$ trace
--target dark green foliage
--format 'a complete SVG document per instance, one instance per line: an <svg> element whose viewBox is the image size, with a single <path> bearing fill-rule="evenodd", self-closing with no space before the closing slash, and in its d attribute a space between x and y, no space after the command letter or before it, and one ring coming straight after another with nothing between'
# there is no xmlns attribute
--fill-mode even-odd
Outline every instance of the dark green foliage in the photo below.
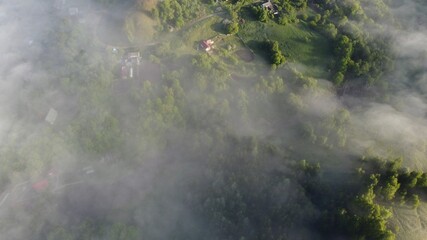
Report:
<svg viewBox="0 0 427 240"><path fill-rule="evenodd" d="M411 195L411 196L408 201L409 201L409 202L412 206L413 208L417 208L420 204L420 199L418 195L416 194L415 194Z"/></svg>
<svg viewBox="0 0 427 240"><path fill-rule="evenodd" d="M358 168L358 175L360 179L355 182L351 183L351 180L345 180L352 184L346 186L347 193L346 197L332 194L326 194L320 191L315 194L317 198L332 198L324 208L329 209L320 220L319 225L321 226L320 231L327 235L334 236L347 236L353 239L395 239L395 232L391 227L389 221L392 216L391 210L395 203L406 204L414 208L418 207L422 200L418 194L424 194L425 189L416 186L420 183L418 179L423 178L424 173L414 171L410 171L401 167L402 159L397 159L388 161L381 159L375 158L362 161L362 167ZM332 188L329 193L339 190ZM332 199L336 199L335 203Z"/></svg>
<svg viewBox="0 0 427 240"><path fill-rule="evenodd" d="M117 119L109 113L95 113L95 115L91 115L90 119L83 121L81 125L75 127L78 129L76 131L79 136L82 145L90 151L97 153L104 153L108 151L111 151L120 146L122 139L120 135L120 132Z"/></svg>
<svg viewBox="0 0 427 240"><path fill-rule="evenodd" d="M320 169L320 165L319 163L315 164L311 164L306 161L307 160L302 160L300 164L300 167L302 171L310 177L314 177L319 173Z"/></svg>
<svg viewBox="0 0 427 240"><path fill-rule="evenodd" d="M159 2L158 7L158 15L166 30L168 25L173 27L180 28L184 26L185 22L191 19L195 18L200 10L200 1L182 0L165 0Z"/></svg>
<svg viewBox="0 0 427 240"><path fill-rule="evenodd" d="M386 161L382 159L373 159L368 161L369 166L364 170L371 174L375 173L378 184L375 189L380 196L388 202L395 202L399 200L403 202L407 201L414 206L418 206L420 200L418 195L425 191L425 181L426 173L415 171L411 171L406 168L402 168L402 159L399 158L391 161Z"/></svg>
<svg viewBox="0 0 427 240"><path fill-rule="evenodd" d="M336 43L335 60L335 64L330 76L337 87L346 84L346 81L358 81L358 86L373 85L380 81L383 73L389 70L393 67L393 56L391 53L388 33L380 26L382 21L387 22L395 21L387 10L387 6L381 1L374 4L368 4L362 1L357 1L345 2L336 0L320 1L300 1L279 0L273 2L276 10L272 11L262 7L260 3L250 4L253 15L260 21L266 23L271 19L282 25L299 23L299 19L303 19L315 31L317 31ZM378 32L374 35L367 31L363 31L364 28L369 28ZM241 6L245 1L238 1L234 4L229 6ZM271 61L276 62L280 62L280 58L278 55ZM237 8L229 15L237 14L239 8ZM380 24L375 24L377 20Z"/></svg>
<svg viewBox="0 0 427 240"><path fill-rule="evenodd" d="M384 4L378 4L374 7L355 1L345 3L342 1L331 0L329 1L315 1L322 15L317 15L312 18L310 24L315 27L320 24L320 29L326 36L334 38L337 35L343 35L350 39L351 45L346 43L344 47L342 36L337 41L337 45L341 45L341 50L336 52L336 71L334 80L337 85L342 84L344 78L358 78L363 77L365 79L365 84L373 84L380 79L382 73L389 70L392 66L392 57L390 49L390 44L387 39L387 32L377 25L372 23L379 19L376 16L382 15L386 21L393 21L389 14L379 13L385 11L382 7L387 6ZM374 37L360 29L359 25L367 25L378 30L378 34ZM379 11L375 14L371 14L375 9ZM348 52L341 51L348 47ZM365 14L365 11L370 13L369 16ZM337 23L336 19L339 19ZM352 20L352 22L347 21Z"/></svg>
<svg viewBox="0 0 427 240"><path fill-rule="evenodd" d="M427 187L427 173L422 173L417 180L417 186L419 187L423 187L423 188Z"/></svg>
<svg viewBox="0 0 427 240"><path fill-rule="evenodd" d="M234 21L226 25L226 30L228 34L236 34L239 30L239 24L236 22Z"/></svg>
<svg viewBox="0 0 427 240"><path fill-rule="evenodd" d="M259 6L255 7L252 7L252 10L255 16L257 16L258 20L262 22L267 22L268 18L269 20L268 12L267 10Z"/></svg>
<svg viewBox="0 0 427 240"><path fill-rule="evenodd" d="M337 41L334 51L336 55L338 57L336 61L335 67L336 71L335 79L334 80L337 85L340 85L343 81L349 65L350 64L352 63L351 56L353 52L353 45L349 37L348 37L344 35L338 38Z"/></svg>
<svg viewBox="0 0 427 240"><path fill-rule="evenodd" d="M284 62L285 64L286 59L283 55L280 49L279 44L277 41L272 41L267 43L270 49L271 61L271 62L274 66L278 66L283 64Z"/></svg>

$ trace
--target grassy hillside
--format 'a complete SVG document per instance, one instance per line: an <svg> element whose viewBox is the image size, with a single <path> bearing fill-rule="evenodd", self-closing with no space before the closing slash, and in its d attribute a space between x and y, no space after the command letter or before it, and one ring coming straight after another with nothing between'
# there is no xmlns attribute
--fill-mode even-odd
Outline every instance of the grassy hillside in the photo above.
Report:
<svg viewBox="0 0 427 240"><path fill-rule="evenodd" d="M138 11L130 13L126 18L125 22L125 26L128 38L132 43L141 44L152 40L157 30L155 29L157 22L147 15L146 13Z"/></svg>
<svg viewBox="0 0 427 240"><path fill-rule="evenodd" d="M283 54L287 57L290 62L299 63L300 65L300 70L307 74L316 77L325 78L329 77L328 70L333 59L330 41L315 31L307 27L305 23L281 25L273 22L264 23L256 21L247 21L241 28L239 34L246 43L255 51L261 55L266 55L266 50L262 45L266 40L278 41Z"/></svg>
<svg viewBox="0 0 427 240"><path fill-rule="evenodd" d="M132 8L111 0L99 1L112 8L93 9L96 40L89 35L84 22L71 20L66 16L56 16L50 21L58 25L43 36L44 42L24 43L24 51L15 64L0 66L5 79L24 78L10 97L11 115L17 123L7 134L0 152L0 233L3 239L141 239L210 240L363 239L368 240L423 239L427 231L427 172L407 162L426 162L426 95L416 94L409 88L397 93L393 101L369 95L369 90L380 96L384 90L368 85L395 73L387 70L386 65L392 61L390 46L380 24L388 20L384 15L370 17L376 12L386 12L384 0L376 0L369 15L362 10L368 0L329 1L276 0L280 14L268 12L252 1L141 0ZM54 124L44 122L48 109L53 107L59 115ZM20 58L31 60L28 51L34 52L35 64L22 67ZM19 74L41 66L41 73ZM413 97L399 106L400 95ZM348 94L358 86L362 96ZM15 54L3 49L4 57ZM20 34L12 34L13 39L21 39Z"/></svg>

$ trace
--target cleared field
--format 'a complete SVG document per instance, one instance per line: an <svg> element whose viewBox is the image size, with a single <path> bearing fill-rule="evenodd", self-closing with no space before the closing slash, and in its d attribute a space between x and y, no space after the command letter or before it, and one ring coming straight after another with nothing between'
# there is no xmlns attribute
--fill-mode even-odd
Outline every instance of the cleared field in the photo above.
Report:
<svg viewBox="0 0 427 240"><path fill-rule="evenodd" d="M394 225L398 226L399 230L397 233L397 239L412 240L422 240L426 239L427 233L426 224L427 226L427 204L423 203L416 209L411 209L407 207L396 207L393 209L394 215L392 222Z"/></svg>
<svg viewBox="0 0 427 240"><path fill-rule="evenodd" d="M312 30L305 25L305 23L282 25L277 24L273 22L265 23L254 21L247 21L241 28L239 34L250 47L259 54L265 56L267 50L263 47L263 43L268 39L279 42L282 51L289 61L299 63L301 70L307 74L315 77L324 78L328 77L328 66L333 59L332 52L332 48L328 40L318 33Z"/></svg>
<svg viewBox="0 0 427 240"><path fill-rule="evenodd" d="M125 26L126 33L129 41L138 44L142 44L152 40L155 33L156 33L156 28L157 22L143 12L136 11L131 13L126 17Z"/></svg>
<svg viewBox="0 0 427 240"><path fill-rule="evenodd" d="M130 45L126 32L124 30L125 20L126 19L119 14L112 14L104 13L100 18L96 32L98 39L105 44L109 45L118 46L126 46Z"/></svg>
<svg viewBox="0 0 427 240"><path fill-rule="evenodd" d="M125 13L119 14L103 13L100 18L97 28L96 34L99 40L105 44L108 45L120 47L134 46L136 44L143 44L152 41L153 37L156 32L155 26L157 25L157 22L144 13L139 11L133 11L127 14Z"/></svg>
<svg viewBox="0 0 427 240"><path fill-rule="evenodd" d="M193 25L187 29L183 30L182 35L182 39L183 43L187 49L188 50L196 50L198 45L199 45L200 41L207 39L211 39L221 34L215 30L217 29L214 27L220 22L220 18L215 16L212 17L204 20L197 23Z"/></svg>
<svg viewBox="0 0 427 240"><path fill-rule="evenodd" d="M422 229L427 232L427 204L423 203L418 207L417 211L420 218L420 221Z"/></svg>
<svg viewBox="0 0 427 240"><path fill-rule="evenodd" d="M245 49L241 49L241 50L236 51L236 55L238 55L240 59L241 59L246 62L250 62L254 60L254 55L249 50Z"/></svg>

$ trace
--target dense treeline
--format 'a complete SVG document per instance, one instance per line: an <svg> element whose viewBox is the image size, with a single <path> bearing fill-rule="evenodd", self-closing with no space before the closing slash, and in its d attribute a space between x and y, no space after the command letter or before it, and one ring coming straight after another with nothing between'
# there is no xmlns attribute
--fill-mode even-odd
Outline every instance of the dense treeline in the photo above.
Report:
<svg viewBox="0 0 427 240"><path fill-rule="evenodd" d="M302 22L307 24L327 37L334 42L335 47L334 51L335 61L333 68L333 80L336 85L340 86L348 79L357 82L362 85L371 85L378 81L384 73L393 67L393 57L390 48L389 37L381 24L394 24L395 21L388 10L387 2L379 0L374 3L365 0L353 1L318 0L304 1L277 0L272 2L274 10L269 9L262 7L260 3L253 3L251 8L253 13L260 22L274 21L280 24L294 24ZM237 1L236 4L241 3L246 1Z"/></svg>
<svg viewBox="0 0 427 240"><path fill-rule="evenodd" d="M346 77L350 79L357 78L364 79L366 84L372 84L380 78L384 72L389 70L392 66L391 54L387 34L380 25L384 23L392 24L394 20L389 13L386 5L382 1L378 1L375 14L372 14L372 7L367 1L354 1L347 3L340 1L312 1L320 13L320 17L314 18L311 23L314 27L319 26L322 30L336 41L336 47L335 51L336 59L335 73L334 80L336 84L340 85ZM364 28L368 28L375 29L376 33L364 30Z"/></svg>
<svg viewBox="0 0 427 240"><path fill-rule="evenodd" d="M166 0L159 2L158 7L153 9L153 15L159 18L163 25L166 30L168 26L176 28L181 28L185 23L194 18L199 14L200 8L200 1L180 0Z"/></svg>
<svg viewBox="0 0 427 240"><path fill-rule="evenodd" d="M345 195L331 193L336 190L329 189L324 192L314 191L317 198L330 198L329 204L322 206L330 211L325 211L319 222L320 231L332 236L339 235L346 235L353 238L378 239L395 239L395 233L399 230L388 221L393 217L392 208L397 205L417 208L423 199L419 196L424 196L427 190L426 185L427 173L418 171L411 171L406 168L402 168L402 159L388 160L374 158L360 160L360 166L353 175L347 175L343 181L347 183L342 191L346 191ZM316 200L320 202L323 200Z"/></svg>

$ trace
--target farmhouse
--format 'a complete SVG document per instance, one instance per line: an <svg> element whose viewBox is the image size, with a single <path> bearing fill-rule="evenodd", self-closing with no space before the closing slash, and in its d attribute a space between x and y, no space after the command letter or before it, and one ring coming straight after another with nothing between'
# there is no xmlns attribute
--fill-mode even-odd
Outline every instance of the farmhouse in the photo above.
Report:
<svg viewBox="0 0 427 240"><path fill-rule="evenodd" d="M269 12L274 14L275 15L279 14L277 6L270 1L272 0L268 0L267 2L262 3L262 5L261 5L263 9L267 9Z"/></svg>
<svg viewBox="0 0 427 240"><path fill-rule="evenodd" d="M45 121L51 124L52 125L53 125L58 115L58 113L55 109L51 108L50 109L45 118Z"/></svg>
<svg viewBox="0 0 427 240"><path fill-rule="evenodd" d="M131 52L127 53L127 60L134 64L138 64L139 66L141 59L141 55L139 51L133 51L135 52Z"/></svg>
<svg viewBox="0 0 427 240"><path fill-rule="evenodd" d="M208 40L204 40L200 43L200 47L206 51L206 52L210 52L213 49L214 41L210 39L206 39Z"/></svg>
<svg viewBox="0 0 427 240"><path fill-rule="evenodd" d="M139 51L131 51L127 53L122 57L121 72L121 77L122 79L126 79L130 78L130 79L134 78L134 70L137 69L141 62L141 55Z"/></svg>
<svg viewBox="0 0 427 240"><path fill-rule="evenodd" d="M37 191L43 191L47 189L49 185L49 181L46 179L42 179L44 180L41 180L33 184L32 183L32 188Z"/></svg>
<svg viewBox="0 0 427 240"><path fill-rule="evenodd" d="M123 79L127 79L128 77L129 71L127 66L126 65L122 65L121 68L121 78Z"/></svg>

